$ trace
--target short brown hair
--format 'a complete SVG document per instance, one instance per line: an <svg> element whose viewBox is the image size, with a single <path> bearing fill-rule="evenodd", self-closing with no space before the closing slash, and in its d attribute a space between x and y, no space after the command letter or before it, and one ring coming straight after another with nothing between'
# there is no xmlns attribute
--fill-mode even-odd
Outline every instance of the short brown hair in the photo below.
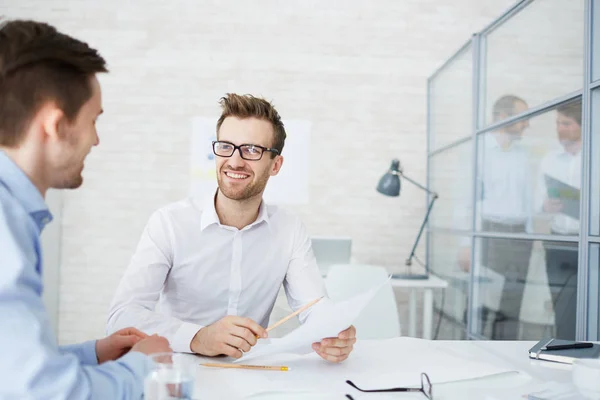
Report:
<svg viewBox="0 0 600 400"><path fill-rule="evenodd" d="M106 63L96 50L91 48L85 43L57 31L53 26L40 22L25 20L14 20L0 24L0 146L14 147L19 144L31 120L45 102L52 101L62 110L69 121L74 120L82 106L91 98L92 90L90 79L96 73L107 72Z"/></svg>
<svg viewBox="0 0 600 400"><path fill-rule="evenodd" d="M574 119L581 127L582 115L582 104L580 100L561 105L557 108L557 112L569 118Z"/></svg>
<svg viewBox="0 0 600 400"><path fill-rule="evenodd" d="M228 93L219 100L222 109L222 113L217 123L217 134L225 118L231 116L243 119L253 117L259 119L265 120L271 123L274 131L274 139L271 147L277 149L281 155L286 137L284 125L279 114L274 107L272 103L262 98L258 98L248 94L244 95L240 95L233 93ZM273 152L271 157L276 157Z"/></svg>

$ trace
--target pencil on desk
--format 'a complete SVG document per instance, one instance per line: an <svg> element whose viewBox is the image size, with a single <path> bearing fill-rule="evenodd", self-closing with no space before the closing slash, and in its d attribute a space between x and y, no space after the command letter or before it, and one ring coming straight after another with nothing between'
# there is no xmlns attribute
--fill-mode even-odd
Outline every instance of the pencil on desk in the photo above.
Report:
<svg viewBox="0 0 600 400"><path fill-rule="evenodd" d="M290 371L289 367L285 366L274 366L252 365L235 364L219 363L203 363L202 366L220 368L244 369L264 370L277 371Z"/></svg>
<svg viewBox="0 0 600 400"><path fill-rule="evenodd" d="M285 322L293 317L306 310L315 304L322 299L322 297L314 300L302 307L296 311L285 317L274 324L268 327L266 330L268 332L272 330Z"/></svg>

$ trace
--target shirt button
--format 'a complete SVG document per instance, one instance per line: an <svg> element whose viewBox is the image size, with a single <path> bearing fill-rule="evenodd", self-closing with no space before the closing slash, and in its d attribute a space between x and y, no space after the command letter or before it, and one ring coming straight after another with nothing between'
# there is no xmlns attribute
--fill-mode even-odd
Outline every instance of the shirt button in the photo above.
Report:
<svg viewBox="0 0 600 400"><path fill-rule="evenodd" d="M42 222L43 225L45 225L49 223L50 219L48 217L44 217L41 222Z"/></svg>

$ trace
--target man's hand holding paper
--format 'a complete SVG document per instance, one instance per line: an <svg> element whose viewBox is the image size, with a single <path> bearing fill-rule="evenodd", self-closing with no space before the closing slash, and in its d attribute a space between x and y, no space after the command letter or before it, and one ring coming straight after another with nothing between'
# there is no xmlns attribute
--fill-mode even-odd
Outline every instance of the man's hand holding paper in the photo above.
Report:
<svg viewBox="0 0 600 400"><path fill-rule="evenodd" d="M312 347L319 356L328 361L337 363L343 361L348 358L349 355L353 349L353 347L356 342L356 327L351 326L339 334L337 338L326 338L318 342L313 343Z"/></svg>
<svg viewBox="0 0 600 400"><path fill-rule="evenodd" d="M361 312L384 285L388 283L389 279L365 292L348 299L339 301L334 301L328 298L324 299L314 306L306 322L296 329L280 339L271 339L269 343L261 343L243 356L241 360L245 361L256 358L278 353L301 354L307 354L314 351L327 361L340 362L348 357L356 341L356 329L352 325Z"/></svg>

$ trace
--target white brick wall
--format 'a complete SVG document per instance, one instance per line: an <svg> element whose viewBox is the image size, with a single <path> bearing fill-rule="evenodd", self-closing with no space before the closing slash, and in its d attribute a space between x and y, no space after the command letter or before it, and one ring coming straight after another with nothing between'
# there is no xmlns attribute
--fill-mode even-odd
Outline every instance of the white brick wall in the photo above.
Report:
<svg viewBox="0 0 600 400"><path fill-rule="evenodd" d="M353 256L360 261L393 267L406 258L424 212L422 192L407 185L400 199L389 199L377 194L373 188L393 157L400 157L408 175L423 183L425 179L426 78L467 39L511 5L514 0L467 0L307 1L298 2L269 0L213 2L205 1L112 0L96 1L52 0L2 0L0 14L45 20L99 48L110 64L112 74L102 77L105 113L99 124L101 144L87 159L84 188L64 195L59 337L64 344L102 335L108 305L149 214L158 207L186 196L188 185L188 143L193 115L218 116L217 99L228 91L262 95L274 101L284 119L309 119L314 124L311 145L310 204L297 208L312 234L353 236Z"/></svg>

